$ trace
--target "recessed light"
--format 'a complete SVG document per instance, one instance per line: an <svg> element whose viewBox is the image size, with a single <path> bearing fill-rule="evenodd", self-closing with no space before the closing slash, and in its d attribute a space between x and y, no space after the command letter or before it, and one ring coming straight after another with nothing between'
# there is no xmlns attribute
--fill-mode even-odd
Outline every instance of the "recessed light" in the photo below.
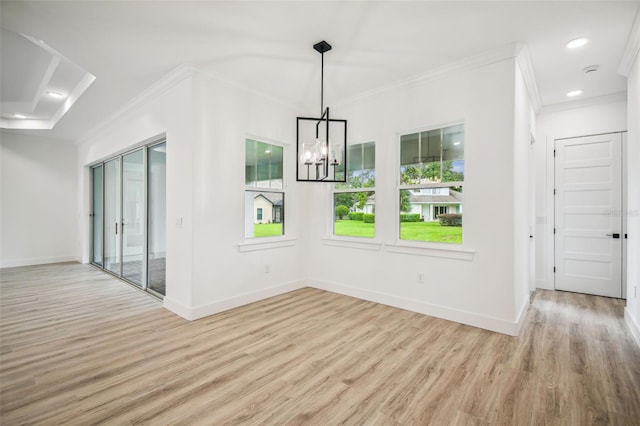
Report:
<svg viewBox="0 0 640 426"><path fill-rule="evenodd" d="M574 90L567 93L568 98L569 97L573 97L581 95L583 93L582 90Z"/></svg>
<svg viewBox="0 0 640 426"><path fill-rule="evenodd" d="M15 115L14 113L14 117L20 119L25 119L26 117L25 115L16 113Z"/></svg>
<svg viewBox="0 0 640 426"><path fill-rule="evenodd" d="M583 46L587 44L589 41L589 39L584 37L580 37L572 40L566 43L566 47L572 49L578 48Z"/></svg>
<svg viewBox="0 0 640 426"><path fill-rule="evenodd" d="M53 91L48 91L45 93L51 97L59 99L63 98L66 96L61 93Z"/></svg>
<svg viewBox="0 0 640 426"><path fill-rule="evenodd" d="M453 145L456 146L461 144L461 142L457 141L458 142L453 142Z"/></svg>

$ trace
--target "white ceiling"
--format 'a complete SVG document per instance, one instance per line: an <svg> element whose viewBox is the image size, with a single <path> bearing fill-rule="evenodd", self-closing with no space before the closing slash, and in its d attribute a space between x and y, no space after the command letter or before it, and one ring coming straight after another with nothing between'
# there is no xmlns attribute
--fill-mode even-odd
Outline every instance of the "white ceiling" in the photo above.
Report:
<svg viewBox="0 0 640 426"><path fill-rule="evenodd" d="M31 36L44 42L82 68L96 76L96 80L52 130L11 130L59 139L77 140L150 85L181 63L189 62L207 71L313 112L319 107L320 55L311 48L313 44L324 39L333 45L333 50L325 54L325 100L328 104L441 67L468 57L513 43L528 44L543 106L567 101L566 92L582 88L582 99L620 92L626 90L626 81L617 70L636 15L640 9L640 1L570 2L505 1L501 2L357 1L328 2L323 1L273 2L223 1L117 1L56 2L2 1L0 22L3 29ZM29 83L30 72L22 73L2 81L1 93L3 101L19 87ZM592 41L581 49L571 51L565 47L566 41L584 35ZM581 69L594 64L601 65L598 73L585 75Z"/></svg>
<svg viewBox="0 0 640 426"><path fill-rule="evenodd" d="M12 129L52 129L95 79L95 77L72 62L40 40L1 28L0 33L0 46L2 50L0 65L0 86L2 90L0 101L0 127Z"/></svg>

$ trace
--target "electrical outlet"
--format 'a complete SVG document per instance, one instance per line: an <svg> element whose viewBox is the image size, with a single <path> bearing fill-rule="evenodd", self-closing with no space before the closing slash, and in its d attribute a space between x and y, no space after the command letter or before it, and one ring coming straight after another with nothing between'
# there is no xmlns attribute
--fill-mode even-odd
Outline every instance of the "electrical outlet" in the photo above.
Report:
<svg viewBox="0 0 640 426"><path fill-rule="evenodd" d="M424 283L424 274L423 272L419 272L417 275L417 283L422 284Z"/></svg>

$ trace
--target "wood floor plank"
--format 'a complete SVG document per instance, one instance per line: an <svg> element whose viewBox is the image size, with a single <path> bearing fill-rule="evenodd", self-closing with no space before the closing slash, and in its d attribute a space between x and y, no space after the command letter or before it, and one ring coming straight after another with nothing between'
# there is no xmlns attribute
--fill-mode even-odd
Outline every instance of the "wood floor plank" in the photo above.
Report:
<svg viewBox="0 0 640 426"><path fill-rule="evenodd" d="M458 425L525 425L640 424L640 353L623 320L624 301L562 292L537 291L519 337L512 337L315 289L306 288L191 322L164 310L160 302L89 265L63 264L0 269L0 424L165 424L188 425L232 424L253 425L275 424Z"/></svg>

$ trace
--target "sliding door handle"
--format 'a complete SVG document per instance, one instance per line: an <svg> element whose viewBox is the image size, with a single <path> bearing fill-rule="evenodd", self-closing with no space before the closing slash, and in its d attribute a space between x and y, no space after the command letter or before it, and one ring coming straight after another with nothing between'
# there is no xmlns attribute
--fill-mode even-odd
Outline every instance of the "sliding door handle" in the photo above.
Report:
<svg viewBox="0 0 640 426"><path fill-rule="evenodd" d="M115 226L115 233L117 236L118 232L118 224L116 221Z"/></svg>
<svg viewBox="0 0 640 426"><path fill-rule="evenodd" d="M605 235L611 237L615 239L619 239L620 238L620 234L618 233L614 233L610 234L607 234Z"/></svg>

